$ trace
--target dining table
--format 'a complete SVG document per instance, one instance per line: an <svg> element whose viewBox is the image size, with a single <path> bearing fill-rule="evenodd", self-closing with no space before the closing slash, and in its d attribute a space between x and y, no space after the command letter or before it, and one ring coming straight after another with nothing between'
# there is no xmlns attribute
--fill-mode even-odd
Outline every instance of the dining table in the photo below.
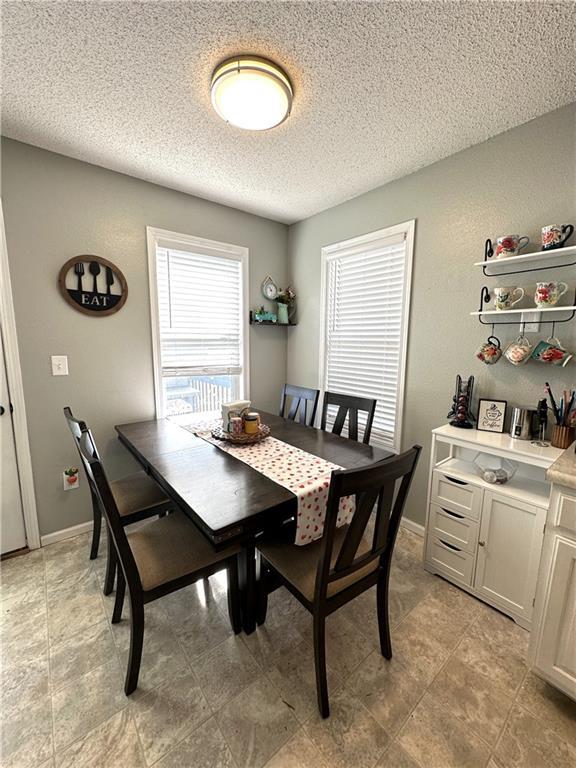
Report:
<svg viewBox="0 0 576 768"><path fill-rule="evenodd" d="M119 439L142 467L162 488L166 494L191 520L218 550L236 542L240 545L239 566L243 630L249 635L256 628L258 567L255 547L257 539L297 516L298 499L295 493L219 447L214 441L205 439L189 425L185 426L165 418L119 425L115 427ZM392 453L382 448L362 443L259 410L262 422L269 427L271 436L287 444L346 469L359 468L390 457Z"/></svg>

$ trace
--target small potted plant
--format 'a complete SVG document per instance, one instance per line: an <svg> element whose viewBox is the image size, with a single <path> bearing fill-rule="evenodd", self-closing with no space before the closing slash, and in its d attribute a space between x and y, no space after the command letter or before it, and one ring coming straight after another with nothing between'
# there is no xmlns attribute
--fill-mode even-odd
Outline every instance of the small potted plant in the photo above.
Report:
<svg viewBox="0 0 576 768"><path fill-rule="evenodd" d="M296 296L295 291L289 286L285 289L278 292L276 299L278 307L278 324L289 324L290 319L294 315Z"/></svg>

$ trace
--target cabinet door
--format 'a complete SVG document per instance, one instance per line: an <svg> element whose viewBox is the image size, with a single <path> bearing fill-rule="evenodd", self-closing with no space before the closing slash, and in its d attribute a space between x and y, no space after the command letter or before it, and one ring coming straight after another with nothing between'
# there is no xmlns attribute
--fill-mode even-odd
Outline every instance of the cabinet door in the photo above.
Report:
<svg viewBox="0 0 576 768"><path fill-rule="evenodd" d="M532 615L539 561L542 545L546 511L522 501L487 490L484 495L478 549L475 588L491 602L504 610L529 621Z"/></svg>
<svg viewBox="0 0 576 768"><path fill-rule="evenodd" d="M536 654L535 666L545 674L548 680L555 683L572 697L576 697L576 542L555 534L552 540L552 555L550 573L541 620L541 635Z"/></svg>

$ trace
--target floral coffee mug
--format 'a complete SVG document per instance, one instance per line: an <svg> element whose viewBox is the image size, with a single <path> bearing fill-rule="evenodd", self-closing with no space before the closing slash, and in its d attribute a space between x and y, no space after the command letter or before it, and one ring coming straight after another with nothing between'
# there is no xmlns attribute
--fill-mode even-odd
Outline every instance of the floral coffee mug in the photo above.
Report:
<svg viewBox="0 0 576 768"><path fill-rule="evenodd" d="M542 245L543 250L548 250L562 247L572 235L574 231L574 226L571 224L567 224L563 225L550 225L543 227L541 231Z"/></svg>
<svg viewBox="0 0 576 768"><path fill-rule="evenodd" d="M519 251L525 247L530 242L528 236L511 235L507 235L497 238L497 244L495 256L496 259L500 259L518 255Z"/></svg>
<svg viewBox="0 0 576 768"><path fill-rule="evenodd" d="M497 311L504 311L510 309L524 298L524 290L519 287L498 287L494 289L494 306ZM518 298L514 299L515 294L519 294Z"/></svg>
<svg viewBox="0 0 576 768"><path fill-rule="evenodd" d="M527 338L521 335L515 341L508 345L508 346L504 352L504 355L511 364L518 366L526 363L530 356L532 350L532 346Z"/></svg>
<svg viewBox="0 0 576 768"><path fill-rule="evenodd" d="M565 350L558 339L554 337L549 337L546 341L542 341L538 343L531 354L531 358L538 361L563 367L567 365L574 356Z"/></svg>
<svg viewBox="0 0 576 768"><path fill-rule="evenodd" d="M567 284L563 282L540 282L536 284L536 290L534 300L537 307L542 308L552 307L556 305L561 297L567 292L568 288Z"/></svg>
<svg viewBox="0 0 576 768"><path fill-rule="evenodd" d="M502 355L501 345L499 339L491 335L476 351L476 357L484 363L488 365L492 365L498 362Z"/></svg>

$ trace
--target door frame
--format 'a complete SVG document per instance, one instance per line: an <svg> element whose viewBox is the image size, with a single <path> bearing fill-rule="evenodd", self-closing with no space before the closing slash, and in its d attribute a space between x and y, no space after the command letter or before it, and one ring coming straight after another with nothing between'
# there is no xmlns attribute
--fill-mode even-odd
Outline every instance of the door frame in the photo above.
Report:
<svg viewBox="0 0 576 768"><path fill-rule="evenodd" d="M27 422L21 369L17 338L13 299L9 268L2 202L0 197L0 322L11 406L13 406L12 419L25 530L28 549L36 549L40 547L40 539Z"/></svg>

